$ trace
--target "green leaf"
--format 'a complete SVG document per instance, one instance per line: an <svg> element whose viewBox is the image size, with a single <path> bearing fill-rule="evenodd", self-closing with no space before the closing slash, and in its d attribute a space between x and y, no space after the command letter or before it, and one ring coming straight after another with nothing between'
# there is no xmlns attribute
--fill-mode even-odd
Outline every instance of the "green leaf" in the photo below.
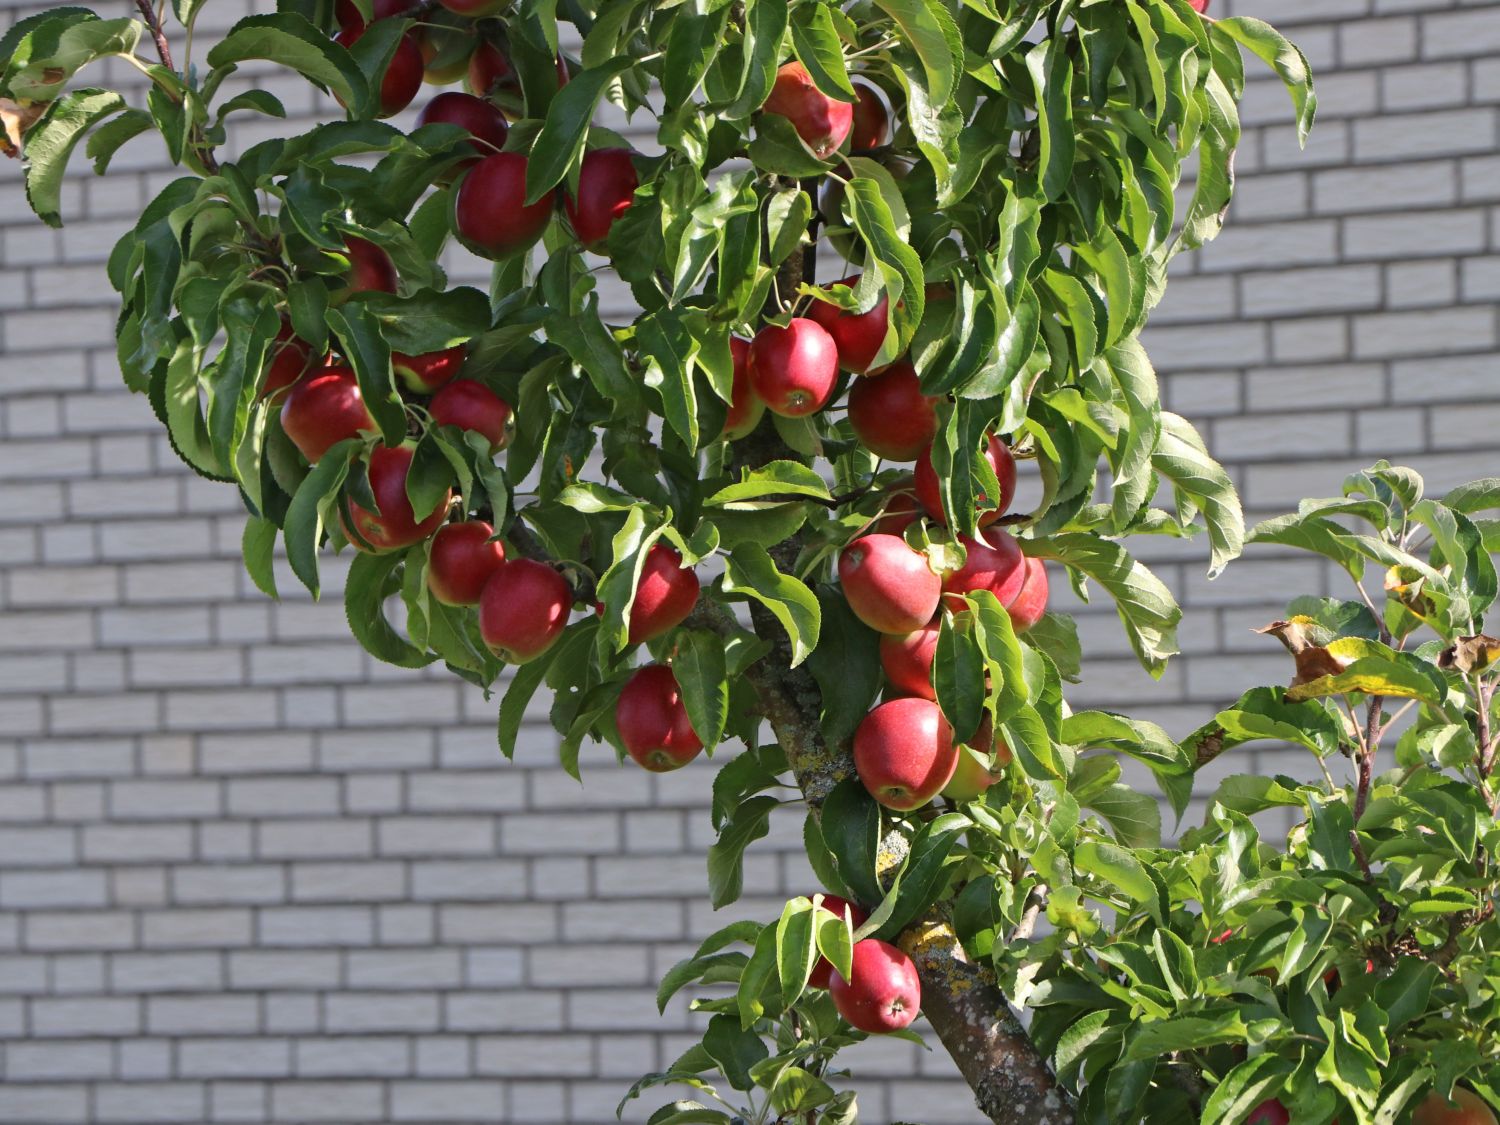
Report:
<svg viewBox="0 0 1500 1125"><path fill-rule="evenodd" d="M615 78L636 64L635 59L626 54L573 75L551 100L543 126L532 143L526 171L527 205L534 204L565 177L583 152L593 114L604 91Z"/></svg>
<svg viewBox="0 0 1500 1125"><path fill-rule="evenodd" d="M742 543L734 547L726 562L724 588L726 592L742 594L759 602L773 613L785 629L791 642L791 668L800 665L818 645L821 626L821 613L817 598L804 583L779 571L764 548L751 543Z"/></svg>
<svg viewBox="0 0 1500 1125"><path fill-rule="evenodd" d="M776 944L778 973L780 981L783 1006L790 1007L804 992L808 978L818 959L815 926L815 912L807 899L793 899L786 904L777 926Z"/></svg>
<svg viewBox="0 0 1500 1125"><path fill-rule="evenodd" d="M818 89L830 97L847 102L856 102L857 96L850 80L843 52L843 45L836 30L831 9L822 3L798 6L793 13L791 23L792 42L797 57L805 66Z"/></svg>
<svg viewBox="0 0 1500 1125"><path fill-rule="evenodd" d="M816 156L807 146L788 119L778 114L762 113L756 123L756 134L747 147L747 154L756 168L762 171L801 179L826 175L829 165Z"/></svg>
<svg viewBox="0 0 1500 1125"><path fill-rule="evenodd" d="M27 131L24 144L27 199L35 213L49 226L61 227L60 197L69 159L83 135L102 120L126 108L124 98L117 93L96 89L81 89L73 91L51 104L41 118Z"/></svg>
<svg viewBox="0 0 1500 1125"><path fill-rule="evenodd" d="M738 502L778 497L807 496L825 500L831 498L827 484L821 475L808 466L789 460L775 460L755 469L745 469L740 481L722 488L707 498L706 505L730 507Z"/></svg>
<svg viewBox="0 0 1500 1125"><path fill-rule="evenodd" d="M836 915L831 910L821 909L815 913L816 943L818 951L845 980L852 976L852 916L841 913Z"/></svg>
<svg viewBox="0 0 1500 1125"><path fill-rule="evenodd" d="M938 105L948 102L956 86L963 57L962 43L958 27L947 7L935 0L875 0L876 5L887 13L899 27L903 38L917 54L926 76L926 94L931 102Z"/></svg>
<svg viewBox="0 0 1500 1125"><path fill-rule="evenodd" d="M257 588L273 599L279 598L276 586L273 565L273 551L279 528L271 521L258 516L251 516L247 519L242 535L242 553L246 570Z"/></svg>
<svg viewBox="0 0 1500 1125"><path fill-rule="evenodd" d="M1226 36L1248 49L1274 68L1287 88L1296 111L1299 140L1304 146L1316 114L1317 101L1310 67L1305 56L1298 48L1267 23L1249 16L1237 16L1212 20L1212 34Z"/></svg>
<svg viewBox="0 0 1500 1125"><path fill-rule="evenodd" d="M42 103L55 100L75 73L94 61L108 56L133 54L145 27L137 20L125 18L102 20L85 9L62 8L22 21L5 36L0 56L6 63L0 82L0 94L21 102ZM164 83L178 81L163 69L159 72Z"/></svg>
<svg viewBox="0 0 1500 1125"><path fill-rule="evenodd" d="M1221 1010L1209 1015L1179 1016L1144 1026L1129 1035L1126 1048L1121 1057L1123 1061L1153 1060L1178 1051L1187 1052L1222 1044L1246 1041L1248 1030L1240 1011Z"/></svg>
<svg viewBox="0 0 1500 1125"><path fill-rule="evenodd" d="M356 553L351 563L344 592L346 618L352 634L365 650L384 662L406 668L420 668L432 663L436 657L412 645L391 626L385 615L384 602L400 590L399 569L405 557L400 553L377 555Z"/></svg>
<svg viewBox="0 0 1500 1125"><path fill-rule="evenodd" d="M1203 511L1212 549L1209 578L1216 577L1228 563L1243 551L1245 528L1239 498L1232 481L1219 463L1210 456L1195 429L1186 420L1175 414L1163 412L1161 416L1161 432L1158 446L1150 462L1181 493L1189 497Z"/></svg>
<svg viewBox="0 0 1500 1125"><path fill-rule="evenodd" d="M780 804L777 798L769 796L756 796L745 801L736 809L708 851L707 859L711 905L716 910L739 899L743 886L743 854L748 845L768 834L770 812Z"/></svg>
<svg viewBox="0 0 1500 1125"><path fill-rule="evenodd" d="M1050 201L1062 197L1071 179L1076 148L1075 129L1072 116L1072 91L1073 71L1067 37L1057 35L1033 48L1026 55L1026 65L1035 86L1040 148L1038 175L1045 198Z"/></svg>
<svg viewBox="0 0 1500 1125"><path fill-rule="evenodd" d="M406 411L394 385L389 346L381 332L376 316L364 304L351 302L327 309L326 318L329 328L337 336L357 378L364 403L377 424L386 445L397 446L404 440L407 430Z"/></svg>
<svg viewBox="0 0 1500 1125"><path fill-rule="evenodd" d="M949 877L949 857L965 832L974 825L963 813L948 812L923 825L913 840L906 860L899 871L891 890L877 910L871 914L861 932L877 932L891 939L923 914L941 895Z"/></svg>
<svg viewBox="0 0 1500 1125"><path fill-rule="evenodd" d="M1415 699L1441 707L1447 693L1446 683L1435 667L1412 653L1395 651L1382 644L1358 637L1347 637L1334 640L1326 648L1334 658L1347 664L1343 671L1290 687L1285 697L1293 702L1352 692Z"/></svg>
<svg viewBox="0 0 1500 1125"><path fill-rule="evenodd" d="M357 440L350 439L339 443L326 452L297 488L287 513L284 529L288 560L293 571L316 599L320 591L317 558L317 553L322 537L325 509L338 493L348 473L351 459L359 447Z"/></svg>
<svg viewBox="0 0 1500 1125"><path fill-rule="evenodd" d="M856 777L848 777L836 784L826 797L822 810L820 824L822 835L842 881L859 904L879 903L884 896L877 874L877 857L881 828L881 809Z"/></svg>
<svg viewBox="0 0 1500 1125"><path fill-rule="evenodd" d="M841 591L831 586L821 586L817 593L821 616L820 639L808 658L808 667L818 684L820 692L820 723L824 738L830 746L842 746L850 739L859 723L870 710L882 685L883 675L878 653L878 636L854 615Z"/></svg>
<svg viewBox="0 0 1500 1125"><path fill-rule="evenodd" d="M118 116L93 129L86 144L86 156L93 161L93 169L96 175L103 175L107 170L114 156L123 145L135 137L152 129L155 123L148 112L128 107Z"/></svg>
<svg viewBox="0 0 1500 1125"><path fill-rule="evenodd" d="M1129 899L1157 914L1157 890L1144 865L1129 850L1107 842L1090 840L1080 843L1074 853L1074 864L1077 869L1094 875L1118 889Z"/></svg>
<svg viewBox="0 0 1500 1125"><path fill-rule="evenodd" d="M367 311L392 351L417 355L443 350L465 343L486 332L491 326L490 302L486 294L472 287L460 286L445 290L422 289L408 296L369 291L356 294L344 308L358 307Z"/></svg>
<svg viewBox="0 0 1500 1125"><path fill-rule="evenodd" d="M704 630L682 630L677 636L672 666L693 730L710 751L721 742L729 711L729 689L723 640L715 634Z"/></svg>
<svg viewBox="0 0 1500 1125"><path fill-rule="evenodd" d="M1242 1121L1260 1103L1281 1090L1286 1077L1292 1070L1291 1064L1273 1053L1264 1053L1250 1058L1231 1069L1214 1089L1204 1104L1202 1121Z"/></svg>
<svg viewBox="0 0 1500 1125"><path fill-rule="evenodd" d="M847 184L846 193L852 223L875 261L880 266L896 336L894 348L889 337L876 362L884 357L895 358L909 343L925 312L925 278L920 256L899 233L894 216L877 181L866 177L856 177Z"/></svg>
<svg viewBox="0 0 1500 1125"><path fill-rule="evenodd" d="M1099 813L1110 825L1120 843L1130 848L1155 848L1161 846L1162 828L1160 806L1156 800L1121 783L1114 783L1081 803Z"/></svg>
<svg viewBox="0 0 1500 1125"><path fill-rule="evenodd" d="M769 1051L758 1035L742 1028L739 1021L728 1015L716 1015L710 1021L702 1041L704 1049L719 1066L732 1087L739 1090L751 1090L755 1085L750 1073L750 1068L769 1055Z"/></svg>
<svg viewBox="0 0 1500 1125"><path fill-rule="evenodd" d="M941 623L933 667L933 681L939 706L953 728L954 743L968 743L979 727L986 699L985 662L981 647L967 618L961 619L945 614Z"/></svg>
<svg viewBox="0 0 1500 1125"><path fill-rule="evenodd" d="M295 12L251 16L237 22L225 37L208 52L207 61L211 67L219 68L252 60L266 60L294 69L310 80L326 88L345 105L362 115L369 92L365 77L348 52L305 18Z"/></svg>

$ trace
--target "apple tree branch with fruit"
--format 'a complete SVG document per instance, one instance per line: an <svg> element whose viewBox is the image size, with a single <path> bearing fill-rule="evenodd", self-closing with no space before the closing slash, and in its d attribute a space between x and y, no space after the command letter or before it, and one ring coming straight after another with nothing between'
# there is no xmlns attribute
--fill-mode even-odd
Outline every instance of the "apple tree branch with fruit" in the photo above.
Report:
<svg viewBox="0 0 1500 1125"><path fill-rule="evenodd" d="M66 163L80 144L102 174L121 145L155 130L180 170L110 255L107 273L123 299L117 357L189 467L242 493L246 569L274 597L276 547L315 596L322 548L353 551L344 597L354 638L377 658L410 669L435 664L499 696L499 749L510 755L528 705L545 688L567 772L591 741L658 772L719 750L707 887L715 908L739 897L743 855L786 805L804 810L807 858L823 886L776 917L724 927L661 982L660 1003L689 987L707 1018L700 1043L628 1092L694 1087L650 1122L853 1122L858 1109L836 1066L841 1047L927 1019L993 1123L1281 1120L1397 1121L1485 1120L1500 1080L1494 943L1495 642L1480 629L1495 592L1495 481L1426 501L1414 475L1382 465L1252 537L1333 557L1359 582L1368 562L1386 569L1384 600L1298 602L1270 630L1296 657L1291 686L1255 689L1181 744L1147 722L1066 707L1063 686L1081 675L1076 630L1047 604L1051 581L1104 590L1150 674L1175 653L1179 607L1122 543L1132 536L1206 533L1216 573L1246 542L1235 489L1187 420L1164 410L1138 333L1164 292L1168 261L1217 234L1230 200L1244 47L1284 79L1303 135L1316 110L1305 59L1264 22L1206 17L1201 0L562 0L283 0L202 50L192 31L204 0L172 0L184 41L177 61L155 8L139 0L140 21L62 7L22 20L0 38L0 108L25 157L28 201L55 226ZM1121 782L1121 757L1143 763L1180 817L1202 764L1259 737L1301 744L1315 755L1327 785L1238 776L1223 784L1203 825L1164 848L1158 799ZM236 71L269 62L297 71L343 106L343 117L227 155L231 119L285 110ZM151 81L143 106L73 78L100 57L124 57ZM452 242L494 263L490 291L450 285L438 261ZM656 126L652 155L594 121L604 101ZM607 267L628 286L639 312L627 323L603 318L596 274ZM1251 817L1272 808L1305 817L1281 850L1261 841ZM1406 719L1393 774L1375 772L1389 702ZM463 78L469 89L429 96L410 133L389 124L423 89ZM1033 463L1034 498L1016 509L1017 462ZM1341 754L1355 774L1342 786L1326 763Z"/></svg>

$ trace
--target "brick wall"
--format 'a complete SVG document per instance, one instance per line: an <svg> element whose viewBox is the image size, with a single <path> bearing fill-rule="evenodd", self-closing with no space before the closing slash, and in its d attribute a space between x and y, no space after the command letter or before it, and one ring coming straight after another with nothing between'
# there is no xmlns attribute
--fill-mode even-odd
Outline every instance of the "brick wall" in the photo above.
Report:
<svg viewBox="0 0 1500 1125"><path fill-rule="evenodd" d="M376 665L348 637L336 591L314 606L286 575L280 604L256 594L237 562L241 513L233 490L198 480L179 467L142 400L123 393L112 358L113 300L101 264L120 229L169 175L158 151L143 143L125 150L107 181L76 172L64 193L65 231L41 229L25 209L15 164L0 166L0 1069L0 1122L605 1122L628 1081L680 1051L691 1019L679 1003L658 1019L651 994L662 971L718 923L704 903L709 765L653 778L587 750L582 789L553 766L555 740L538 708L514 764L497 760L493 705L450 679ZM1382 455L1409 460L1441 487L1490 471L1500 403L1497 373L1500 3L1408 0L1215 0L1215 6L1260 15L1293 32L1318 71L1322 115L1307 152L1298 152L1284 92L1252 66L1239 195L1228 232L1181 271L1148 336L1170 406L1196 419L1257 517L1336 488L1343 473ZM1212 585L1204 579L1204 546L1141 545L1185 603L1184 656L1156 686L1137 669L1107 605L1079 617L1092 659L1073 701L1145 709L1180 734L1251 682L1280 676L1281 658L1248 628L1270 619L1287 592L1332 589L1319 566L1257 550ZM946 1056L894 1042L851 1051L868 1121L963 1122L974 1114ZM724 914L770 917L787 895L810 888L790 817L748 857L745 900ZM214 0L202 20L208 37L244 12L244 0ZM314 109L305 86L268 79L294 115ZM1266 753L1260 765L1301 772L1299 760ZM454 269L462 281L484 277L473 263ZM26 9L0 0L0 23Z"/></svg>

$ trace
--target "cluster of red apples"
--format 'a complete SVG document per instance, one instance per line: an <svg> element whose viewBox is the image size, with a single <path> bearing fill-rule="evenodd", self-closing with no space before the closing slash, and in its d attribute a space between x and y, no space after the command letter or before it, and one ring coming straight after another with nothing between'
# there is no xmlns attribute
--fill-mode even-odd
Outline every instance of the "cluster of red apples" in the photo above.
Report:
<svg viewBox="0 0 1500 1125"><path fill-rule="evenodd" d="M1416 1107L1411 1116L1411 1125L1497 1125L1497 1118L1484 1101L1470 1090L1454 1086L1451 1101L1439 1092L1433 1091ZM1257 1105L1245 1119L1245 1125L1291 1125L1292 1119L1290 1112L1279 1099L1271 1098ZM1339 1125L1336 1117L1333 1125Z"/></svg>

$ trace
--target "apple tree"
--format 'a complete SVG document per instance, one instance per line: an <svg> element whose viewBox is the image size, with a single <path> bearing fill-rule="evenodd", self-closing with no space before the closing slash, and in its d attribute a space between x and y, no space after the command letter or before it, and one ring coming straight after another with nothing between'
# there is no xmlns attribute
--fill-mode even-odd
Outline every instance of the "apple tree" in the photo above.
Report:
<svg viewBox="0 0 1500 1125"><path fill-rule="evenodd" d="M323 549L352 553L343 595L355 640L384 662L445 668L498 697L498 748L508 756L537 693L548 695L563 769L580 777L585 744L606 743L630 769L666 770L715 755L707 892L716 908L740 896L742 859L781 807L800 812L814 886L773 918L729 924L665 977L659 999L693 988L702 1041L626 1095L691 1088L651 1122L852 1122L858 1111L835 1060L865 1035L906 1035L921 1012L995 1123L1166 1121L1396 1121L1422 1098L1496 1099L1493 825L1495 643L1479 629L1494 592L1493 481L1434 503L1411 474L1383 466L1255 537L1332 556L1358 581L1369 562L1386 569L1384 600L1297 602L1271 630L1297 657L1292 685L1257 688L1182 743L1150 723L1065 704L1082 662L1072 620L1047 608L1052 582L1111 598L1144 670L1158 676L1176 647L1172 593L1127 550L1131 536L1206 534L1214 573L1240 553L1246 538L1233 485L1186 419L1165 410L1138 334L1166 287L1168 262L1217 234L1230 199L1246 51L1281 75L1304 135L1317 104L1302 54L1260 20L1209 17L1206 0L285 0L207 44L193 34L204 0L172 0L179 56L149 0L128 17L55 6L0 36L0 108L40 219L60 224L60 184L79 145L100 174L133 138L154 131L179 170L113 251L107 273L122 297L117 359L190 468L241 492L247 572L275 597L275 552L316 596ZM1177 848L1162 846L1161 801L1181 816L1202 763L1268 736L1308 747L1327 783L1236 777ZM286 116L245 65L288 67L330 96L328 121L236 150L231 125L244 114ZM101 58L121 57L150 79L142 105L74 77ZM1418 719L1399 739L1397 774L1374 773L1389 699ZM439 260L466 251L494 263L489 291L449 284ZM1278 807L1306 814L1284 849L1260 840L1251 816ZM634 295L633 319L603 317L598 275L610 270ZM656 128L647 153L599 122L603 104ZM1122 758L1144 764L1160 792L1140 792L1120 780ZM1326 763L1342 753L1357 776L1341 786ZM422 99L413 129L386 121Z"/></svg>

